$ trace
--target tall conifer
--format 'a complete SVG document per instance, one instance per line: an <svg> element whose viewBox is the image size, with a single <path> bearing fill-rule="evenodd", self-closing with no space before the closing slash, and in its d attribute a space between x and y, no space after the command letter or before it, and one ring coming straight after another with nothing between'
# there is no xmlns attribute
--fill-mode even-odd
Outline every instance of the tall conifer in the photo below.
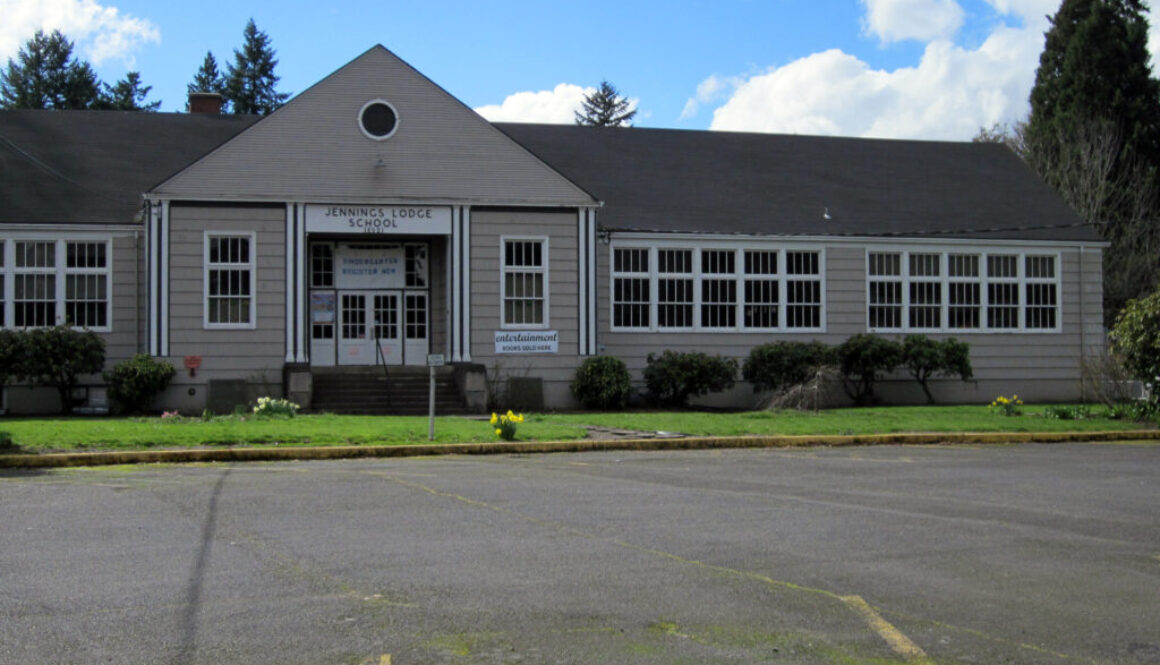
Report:
<svg viewBox="0 0 1160 665"><path fill-rule="evenodd" d="M275 52L266 33L257 29L252 17L245 27L243 48L234 51L234 62L229 64L225 78L224 96L230 103L232 112L236 114L247 114L268 115L285 103L290 94L277 92L276 87L279 78L274 71L278 61L274 58Z"/></svg>

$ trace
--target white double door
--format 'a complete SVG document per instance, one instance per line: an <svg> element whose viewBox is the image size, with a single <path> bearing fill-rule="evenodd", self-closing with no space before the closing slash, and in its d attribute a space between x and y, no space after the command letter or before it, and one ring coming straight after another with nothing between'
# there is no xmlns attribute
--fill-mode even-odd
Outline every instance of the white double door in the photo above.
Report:
<svg viewBox="0 0 1160 665"><path fill-rule="evenodd" d="M424 365L429 350L428 339L429 322L428 315L428 295L426 291L395 290L353 291L339 290L338 297L337 365Z"/></svg>

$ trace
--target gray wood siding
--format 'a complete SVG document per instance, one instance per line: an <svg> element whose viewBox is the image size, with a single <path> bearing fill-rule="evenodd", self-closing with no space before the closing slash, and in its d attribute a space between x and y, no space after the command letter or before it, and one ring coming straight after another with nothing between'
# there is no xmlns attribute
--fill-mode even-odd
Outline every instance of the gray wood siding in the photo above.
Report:
<svg viewBox="0 0 1160 665"><path fill-rule="evenodd" d="M212 379L242 379L280 384L285 355L285 207L268 208L250 207L175 207L171 207L170 263L170 358L181 369L184 355L202 356L201 367L193 379L182 369L174 379L175 384L203 384ZM204 235L206 231L255 232L256 271L254 292L256 299L256 328L241 330L212 330L204 327Z"/></svg>
<svg viewBox="0 0 1160 665"><path fill-rule="evenodd" d="M296 97L275 112L154 190L158 194L180 198L340 201L450 201L517 204L576 205L593 202L588 195L386 49L377 46ZM361 132L357 117L364 104L377 98L390 102L399 113L396 134L383 141L372 140ZM375 168L380 158L387 166Z"/></svg>
<svg viewBox="0 0 1160 665"><path fill-rule="evenodd" d="M110 368L116 363L129 358L138 352L143 337L140 333L144 322L143 301L138 294L143 293L144 281L143 255L137 244L144 245L143 240L138 241L131 235L117 235L112 238L112 332L101 334L106 342L106 367Z"/></svg>
<svg viewBox="0 0 1160 665"><path fill-rule="evenodd" d="M1060 253L1060 302L1061 332L1004 334L996 333L929 334L933 338L953 337L970 344L975 381L967 383L955 380L939 380L934 391L944 401L988 402L999 394L1019 393L1021 397L1039 400L1067 400L1080 398L1081 354L1081 324L1084 331L1084 343L1095 352L1103 348L1101 263L1099 248L1088 247L1084 255L1082 284L1080 278L1079 249L1074 246L1049 248ZM642 374L648 354L664 351L701 351L744 360L753 346L776 341L820 341L834 345L867 330L866 273L866 247L847 243L825 246L825 305L826 325L824 333L611 332L610 327L609 245L597 245L598 270L598 341L605 353L624 360L643 391ZM909 402L923 402L923 394L908 374L897 373L877 391L888 398ZM1083 293L1083 313L1080 309L1081 288ZM901 334L883 336L900 340ZM712 240L705 240L702 246L712 246Z"/></svg>
<svg viewBox="0 0 1160 665"><path fill-rule="evenodd" d="M569 385L581 359L579 355L578 244L577 214L575 210L564 212L525 211L515 212L475 209L471 217L471 268L472 360L487 367L490 376L509 377L539 377L543 379L545 403L557 407L571 405ZM494 336L496 331L520 329L501 327L500 281L501 277L500 237L524 237L548 237L549 252L548 261L549 269L547 290L549 297L548 329L559 332L558 354L495 354Z"/></svg>

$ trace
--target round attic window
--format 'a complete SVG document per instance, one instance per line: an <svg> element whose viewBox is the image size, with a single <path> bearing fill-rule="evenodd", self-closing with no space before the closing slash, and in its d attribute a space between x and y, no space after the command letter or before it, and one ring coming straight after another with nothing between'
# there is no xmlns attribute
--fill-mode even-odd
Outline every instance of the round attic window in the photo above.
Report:
<svg viewBox="0 0 1160 665"><path fill-rule="evenodd" d="M396 131L398 124L398 116L394 107L384 100L378 99L366 103L359 112L359 125L362 132L368 137L375 140L384 140L391 137Z"/></svg>

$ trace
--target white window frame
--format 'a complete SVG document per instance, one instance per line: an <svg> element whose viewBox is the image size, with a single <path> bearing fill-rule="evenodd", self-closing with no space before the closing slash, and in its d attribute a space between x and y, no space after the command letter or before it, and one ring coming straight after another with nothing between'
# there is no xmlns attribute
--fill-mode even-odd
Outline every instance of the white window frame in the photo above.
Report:
<svg viewBox="0 0 1160 665"><path fill-rule="evenodd" d="M756 240L744 242L732 241L637 239L612 240L608 248L609 327L612 332L706 333L825 333L827 317L826 294L826 255L824 247L816 244L797 244ZM675 274L659 272L659 252L668 249L692 250L692 264L692 325L687 327L663 327L659 325L659 284L662 279L670 278ZM649 285L649 319L647 327L615 326L615 283L617 279L646 279ZM703 284L705 280L732 280L736 283L735 327L707 326L702 324L702 309L703 301ZM750 327L745 324L746 281L767 281L776 283L778 290L778 318L776 327ZM795 281L809 281L818 283L819 299L819 327L787 327L788 297L788 284ZM773 252L777 255L777 274L749 274L745 272L745 250ZM615 254L617 250L644 250L648 252L648 272L618 272L615 268ZM786 257L789 252L809 252L817 255L818 271L816 275L788 275ZM734 253L734 273L704 272L702 268L703 251L728 251Z"/></svg>
<svg viewBox="0 0 1160 665"><path fill-rule="evenodd" d="M113 332L113 266L114 260L112 239L108 236L95 236L81 235L65 237L48 237L38 234L13 233L0 238L0 251L3 255L0 265L0 298L3 302L3 313L0 317L0 327L11 329L29 329L48 326L22 326L18 328L15 324L15 275L20 274L33 274L50 275L54 277L54 325L64 324L67 310L66 287L68 275L95 275L103 278L105 282L105 326L71 326L77 330L88 330L101 333ZM25 242L52 244L54 266L45 268L17 268L16 263L16 245ZM105 266L96 268L67 268L67 247L69 243L103 245L105 250Z"/></svg>
<svg viewBox="0 0 1160 665"><path fill-rule="evenodd" d="M203 296L202 300L203 318L203 328L209 330L252 330L257 328L256 318L258 293L257 256L256 231L204 231L203 240ZM248 270L250 274L249 321L242 323L219 323L210 321L210 271L214 269ZM210 240L218 238L247 238L249 243L249 263L210 263Z"/></svg>
<svg viewBox="0 0 1160 665"><path fill-rule="evenodd" d="M550 307L551 297L549 236L504 235L499 238L499 264L500 268L499 289L500 294L498 315L501 329L510 330L541 330L550 328ZM506 282L508 273L533 274L542 274L543 288L543 320L539 323L509 323L506 319L506 303L507 297ZM541 267L520 266L507 266L506 261L506 246L508 242L526 242L539 243L541 247Z"/></svg>
<svg viewBox="0 0 1160 665"><path fill-rule="evenodd" d="M1030 334L1061 333L1063 313L1062 280L1062 251L1047 250L957 247L916 247L908 249L880 247L867 248L865 252L866 299L865 310L865 322L867 331L875 333L1003 334ZM895 281L902 284L902 307L901 326L894 328L871 326L870 309L870 295L873 282ZM910 283L915 282L928 282L939 281L941 290L939 327L910 327ZM1016 327L988 327L989 284L1012 284L1016 286L1019 300ZM950 306L951 284L979 284L979 325L975 328L950 326ZM1056 297L1054 327L1027 327L1027 284L1054 284ZM939 256L939 274L937 278L910 275L910 254L934 254ZM875 276L870 274L871 257L878 254L895 254L900 257L901 273L898 277ZM978 277L949 276L951 256L967 255L978 257ZM1011 255L1016 260L1016 275L1012 277L991 277L988 273L987 258ZM1029 278L1026 271L1027 257L1047 257L1053 260L1054 276L1050 278Z"/></svg>

